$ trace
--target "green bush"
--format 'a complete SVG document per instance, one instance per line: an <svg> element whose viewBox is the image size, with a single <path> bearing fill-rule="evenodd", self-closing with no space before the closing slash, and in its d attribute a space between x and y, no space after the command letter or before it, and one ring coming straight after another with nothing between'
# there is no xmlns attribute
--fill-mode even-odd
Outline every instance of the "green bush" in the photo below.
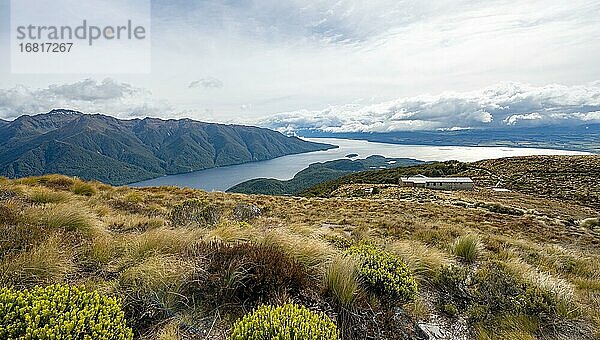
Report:
<svg viewBox="0 0 600 340"><path fill-rule="evenodd" d="M219 223L221 216L221 210L215 205L200 199L191 199L175 205L170 214L170 220L174 226L204 226L206 225L213 226Z"/></svg>
<svg viewBox="0 0 600 340"><path fill-rule="evenodd" d="M347 250L347 254L355 257L358 262L358 271L364 282L376 293L382 295L387 295L404 300L410 300L414 299L417 293L417 284L415 279L406 264L398 257L381 249L370 243L360 243L351 247Z"/></svg>
<svg viewBox="0 0 600 340"><path fill-rule="evenodd" d="M312 312L306 307L289 303L282 306L275 306L265 305L261 306L251 313L238 320L234 325L229 340L236 340L255 339L260 340L280 339L299 340L337 340L339 337L336 325L324 314Z"/></svg>
<svg viewBox="0 0 600 340"><path fill-rule="evenodd" d="M453 266L443 268L432 282L439 295L439 302L438 306L440 310L450 314L443 305L451 303L456 306L459 314L465 312L471 322L485 322L495 315L530 315L544 319L548 319L556 315L556 300L551 293L527 283L510 271L504 263L497 261L491 261L481 266L473 273L467 272L464 268Z"/></svg>
<svg viewBox="0 0 600 340"><path fill-rule="evenodd" d="M7 288L0 288L0 339L112 339L117 340L133 338L132 330L126 326L126 321L118 303L115 299L101 295L97 292L88 292L80 288L57 284L45 287L36 287L30 290L14 290Z"/></svg>

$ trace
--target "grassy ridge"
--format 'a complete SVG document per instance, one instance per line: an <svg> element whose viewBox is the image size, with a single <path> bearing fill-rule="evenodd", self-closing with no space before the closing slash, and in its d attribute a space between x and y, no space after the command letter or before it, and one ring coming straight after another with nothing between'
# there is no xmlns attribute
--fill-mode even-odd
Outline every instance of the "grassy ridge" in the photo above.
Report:
<svg viewBox="0 0 600 340"><path fill-rule="evenodd" d="M332 319L344 339L377 337L389 339L426 338L425 331L419 324L435 325L451 338L550 338L593 339L600 336L600 237L596 223L578 223L598 216L597 210L576 203L518 193L411 191L383 184L379 193L366 199L352 196L360 184L341 186L332 198L301 198L215 193L172 187L129 189L55 175L15 180L0 179L0 285L17 289L59 283L83 285L122 299L127 322L137 337L172 339L203 337L225 340L236 322L262 304L283 305L292 302ZM408 287L411 293L398 298L382 287ZM415 286L405 271L394 272L382 263L405 263ZM370 262L355 254L368 243L368 257L386 260ZM462 169L461 163L432 166L431 170Z"/></svg>

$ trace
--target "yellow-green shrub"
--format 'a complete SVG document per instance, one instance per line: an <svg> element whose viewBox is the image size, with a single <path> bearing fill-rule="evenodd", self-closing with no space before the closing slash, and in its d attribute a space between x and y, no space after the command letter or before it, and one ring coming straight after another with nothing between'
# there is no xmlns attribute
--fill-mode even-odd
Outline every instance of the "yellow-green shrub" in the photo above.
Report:
<svg viewBox="0 0 600 340"><path fill-rule="evenodd" d="M14 290L4 287L0 289L0 339L108 339L120 340L133 338L132 330L126 326L126 322L118 301L113 298L102 296L96 291L89 292L77 287L57 284L45 287L37 287L30 290Z"/></svg>
<svg viewBox="0 0 600 340"><path fill-rule="evenodd" d="M360 243L351 247L347 250L347 254L355 257L358 262L358 271L363 280L368 286L369 289L380 295L387 295L404 300L410 300L414 299L417 293L417 284L415 279L406 264L397 256L387 252L370 243Z"/></svg>
<svg viewBox="0 0 600 340"><path fill-rule="evenodd" d="M238 320L234 325L229 340L235 340L258 339L278 339L301 340L319 340L323 339L334 340L339 339L338 331L336 326L327 316L322 313L316 313L303 306L299 306L295 304L289 303L281 306L264 305L259 307L253 312Z"/></svg>

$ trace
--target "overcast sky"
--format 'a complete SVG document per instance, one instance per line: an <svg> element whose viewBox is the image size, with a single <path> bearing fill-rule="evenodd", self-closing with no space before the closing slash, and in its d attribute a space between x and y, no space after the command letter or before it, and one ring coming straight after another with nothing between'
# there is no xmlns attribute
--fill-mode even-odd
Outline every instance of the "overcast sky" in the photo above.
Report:
<svg viewBox="0 0 600 340"><path fill-rule="evenodd" d="M383 131L480 127L546 123L600 122L600 2L596 0L496 1L446 0L442 1L362 0L230 0L224 1L158 0L152 1L152 73L147 75L92 74L84 75L14 75L10 73L9 46L9 0L0 0L0 118L11 119L22 114L32 114L63 107L124 117L150 116L168 118L188 117L207 121L253 123L288 131L298 128L314 127L331 131Z"/></svg>

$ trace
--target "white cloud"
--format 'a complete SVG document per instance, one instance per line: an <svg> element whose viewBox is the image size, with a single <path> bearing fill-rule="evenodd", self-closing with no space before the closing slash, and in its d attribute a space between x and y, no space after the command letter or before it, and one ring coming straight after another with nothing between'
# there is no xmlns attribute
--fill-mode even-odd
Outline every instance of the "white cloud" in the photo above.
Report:
<svg viewBox="0 0 600 340"><path fill-rule="evenodd" d="M260 120L260 125L288 133L308 129L334 133L351 132L384 132L414 130L449 130L547 124L568 124L588 122L600 122L600 81L578 86L550 85L538 87L519 83L503 83L477 91L465 92L447 92L437 95L425 95L403 98L378 104L363 106L355 105L335 106L319 111L310 111L304 110L277 114Z"/></svg>
<svg viewBox="0 0 600 340"><path fill-rule="evenodd" d="M210 77L206 77L208 78L203 78L198 80L192 81L188 86L188 88L222 88L224 84L223 83L222 81L216 78Z"/></svg>
<svg viewBox="0 0 600 340"><path fill-rule="evenodd" d="M14 118L24 114L34 114L46 112L58 108L65 108L90 113L101 113L121 117L137 117L163 115L171 113L173 109L168 102L155 99L149 91L134 87L126 83L119 83L109 77L99 82L92 79L87 79L70 84L50 85L46 88L34 89L19 85L9 89L0 89L0 118Z"/></svg>
<svg viewBox="0 0 600 340"><path fill-rule="evenodd" d="M465 0L429 1L401 0L270 0L222 1L152 0L152 75L118 75L118 81L146 88L178 107L178 112L194 110L196 119L204 119L206 110L211 110L218 121L252 119L272 113L321 108L359 102L359 98L376 98L374 102L389 101L399 97L414 97L423 93L439 93L446 90L465 91L504 81L514 81L541 85L550 83L579 84L600 79L600 49L599 0L555 0L537 1L497 0L481 1ZM30 77L8 73L8 66L0 69L0 88L10 88L22 83L31 88L46 88L50 83L74 81L73 75L38 75ZM210 74L227 85L219 89L206 90L198 83L187 89L190 82L204 79ZM0 50L10 50L9 34L0 34ZM11 65L7 57L0 52L0 64ZM248 104L249 109L240 108L240 104Z"/></svg>

